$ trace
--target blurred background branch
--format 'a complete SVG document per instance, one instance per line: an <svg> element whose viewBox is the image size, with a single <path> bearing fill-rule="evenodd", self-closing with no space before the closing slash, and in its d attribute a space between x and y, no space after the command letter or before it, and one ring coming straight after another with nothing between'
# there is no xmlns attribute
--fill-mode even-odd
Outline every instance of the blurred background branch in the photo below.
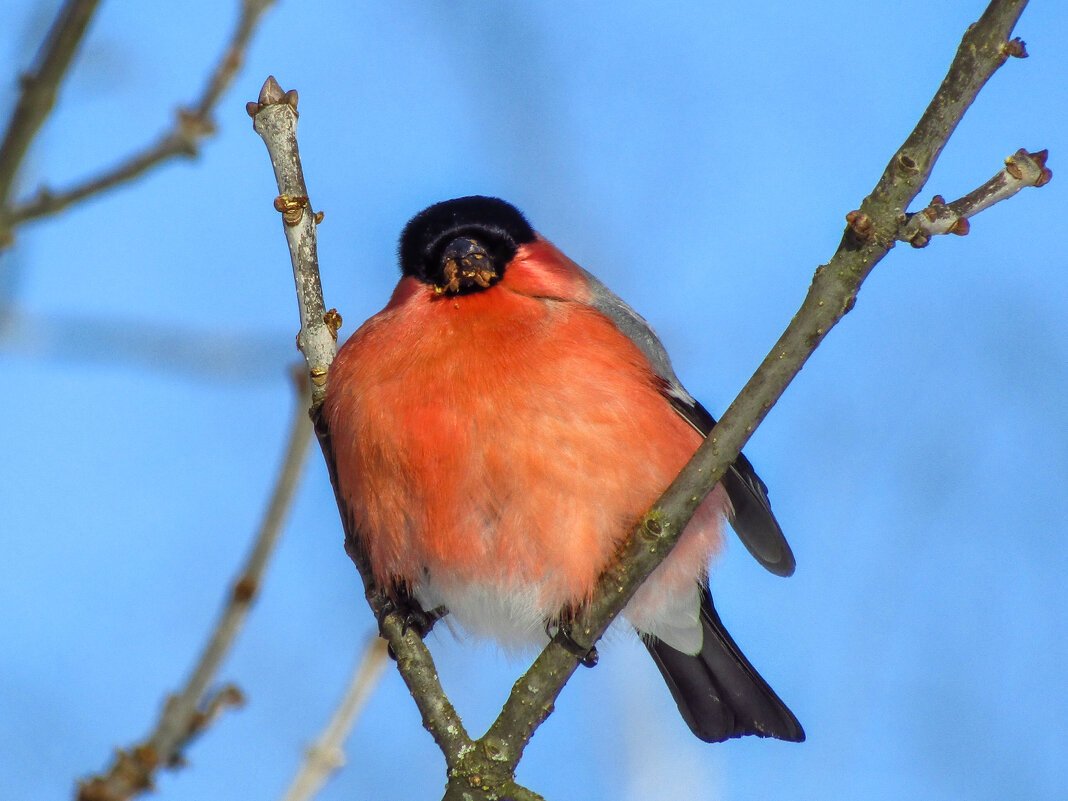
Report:
<svg viewBox="0 0 1068 801"><path fill-rule="evenodd" d="M93 177L69 187L55 190L42 186L32 198L16 203L9 199L16 175L35 134L53 106L57 90L97 4L97 0L68 0L58 15L42 51L41 63L30 78L24 79L23 93L12 117L0 153L0 249L13 242L13 229L24 222L57 213L87 198L132 180L169 159L179 156L196 157L201 139L213 134L216 129L212 114L216 105L237 74L261 16L275 0L241 0L239 17L229 42L211 72L201 95L191 106L179 109L174 122L157 140L121 158L117 164Z"/></svg>
<svg viewBox="0 0 1068 801"><path fill-rule="evenodd" d="M281 801L307 801L314 797L331 776L343 767L345 763L343 748L346 738L388 663L386 641L376 633L368 639L363 653L351 677L344 694L329 722L314 743L305 750L305 757Z"/></svg>
<svg viewBox="0 0 1068 801"><path fill-rule="evenodd" d="M231 650L263 581L268 563L275 550L295 495L306 457L312 429L307 410L310 400L310 386L303 372L295 370L293 379L296 389L288 441L275 485L260 527L247 558L232 586L220 615L187 682L180 691L168 697L153 731L146 740L127 749L118 749L113 765L104 773L79 782L78 801L123 801L153 788L156 771L161 768L176 768L184 764L183 751L187 744L207 727L224 708L243 702L243 696L235 686L227 685L213 693L210 689L221 666Z"/></svg>
<svg viewBox="0 0 1068 801"><path fill-rule="evenodd" d="M20 79L21 91L0 146L0 204L6 205L20 167L34 138L54 106L60 85L68 70L96 9L98 0L67 0L60 9L30 71ZM8 238L4 229L0 226L0 245Z"/></svg>

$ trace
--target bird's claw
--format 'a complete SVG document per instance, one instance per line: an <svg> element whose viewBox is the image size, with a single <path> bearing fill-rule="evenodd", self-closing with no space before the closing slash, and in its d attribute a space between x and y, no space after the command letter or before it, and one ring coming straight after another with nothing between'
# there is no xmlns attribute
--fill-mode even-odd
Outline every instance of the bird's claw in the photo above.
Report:
<svg viewBox="0 0 1068 801"><path fill-rule="evenodd" d="M436 622L447 614L447 610L443 605L428 611L424 610L414 598L405 595L394 598L387 597L382 605L382 610L378 619L380 636L387 639L383 626L383 621L390 615L395 613L402 616L401 626L403 634L413 630L422 640L428 635ZM391 644L387 649L390 657L396 661L396 655Z"/></svg>
<svg viewBox="0 0 1068 801"><path fill-rule="evenodd" d="M570 626L563 624L556 626L556 633L550 633L548 624L545 631L550 634L551 639L577 658L580 664L588 668L594 667L599 662L599 655L596 647L585 648L575 641L570 632Z"/></svg>

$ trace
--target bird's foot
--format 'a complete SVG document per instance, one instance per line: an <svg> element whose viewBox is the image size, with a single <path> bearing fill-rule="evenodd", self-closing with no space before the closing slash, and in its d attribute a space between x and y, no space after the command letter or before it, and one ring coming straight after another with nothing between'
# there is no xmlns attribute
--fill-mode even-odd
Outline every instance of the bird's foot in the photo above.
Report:
<svg viewBox="0 0 1068 801"><path fill-rule="evenodd" d="M379 618L379 632L382 637L387 638L381 624L388 616L395 613L402 616L402 634L413 630L422 640L428 635L436 622L447 614L447 610L443 605L428 611L423 609L415 599L406 593L399 593L393 596L387 596L383 601ZM396 654L390 645L388 651L391 658L396 660Z"/></svg>
<svg viewBox="0 0 1068 801"><path fill-rule="evenodd" d="M570 624L562 623L555 626L555 634L551 630L551 625L546 623L546 632L551 639L577 658L584 667L591 668L598 663L599 655L596 647L585 648L575 641L571 634Z"/></svg>

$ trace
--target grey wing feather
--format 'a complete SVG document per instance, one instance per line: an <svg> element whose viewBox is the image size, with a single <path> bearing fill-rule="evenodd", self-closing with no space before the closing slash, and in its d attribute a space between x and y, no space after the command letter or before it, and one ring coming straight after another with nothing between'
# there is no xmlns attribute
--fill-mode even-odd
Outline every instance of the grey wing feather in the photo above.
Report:
<svg viewBox="0 0 1068 801"><path fill-rule="evenodd" d="M656 372L667 384L666 390L670 397L693 404L697 402L684 388L674 372L667 352L659 338L645 319L593 275L584 269L580 268L587 279L593 298L592 306L611 319L622 332L635 343L647 358Z"/></svg>
<svg viewBox="0 0 1068 801"><path fill-rule="evenodd" d="M741 454L721 481L735 512L729 521L742 542L759 563L775 575L788 576L794 572L796 563L789 545L771 509L766 487L746 457ZM684 388L674 372L668 355L662 343L646 320L588 271L583 270L592 294L592 306L611 319L622 332L635 343L649 361L655 372L664 382L664 392L678 414L706 438L715 424L715 419Z"/></svg>

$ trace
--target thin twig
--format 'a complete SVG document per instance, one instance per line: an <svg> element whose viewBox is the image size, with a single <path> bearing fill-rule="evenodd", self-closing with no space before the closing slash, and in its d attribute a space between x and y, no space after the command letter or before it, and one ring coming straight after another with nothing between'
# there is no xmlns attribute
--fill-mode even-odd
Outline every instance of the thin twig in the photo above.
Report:
<svg viewBox="0 0 1068 801"><path fill-rule="evenodd" d="M38 53L33 69L21 78L21 92L0 147L0 207L5 205L21 165L32 142L54 105L60 83L66 74L98 4L98 0L67 0L58 13Z"/></svg>
<svg viewBox="0 0 1068 801"><path fill-rule="evenodd" d="M308 748L299 770L281 801L308 801L321 789L332 775L344 765L343 745L359 714L381 676L387 663L387 644L376 633L367 644L362 657L352 675L347 690L330 721L314 744Z"/></svg>
<svg viewBox="0 0 1068 801"><path fill-rule="evenodd" d="M898 239L909 242L913 247L926 247L932 236L943 234L965 235L971 230L967 219L1029 186L1040 187L1052 179L1052 173L1046 166L1048 151L1029 153L1023 148L1005 160L1006 166L981 186L959 199L947 204L941 195L935 195L929 206L917 213L909 215L909 221L897 235Z"/></svg>
<svg viewBox="0 0 1068 801"><path fill-rule="evenodd" d="M342 320L335 310L325 311L318 265L316 228L323 218L323 212L312 212L301 164L296 136L298 95L293 89L285 93L272 75L263 84L257 101L248 103L246 109L253 120L253 128L262 138L269 152L279 192L274 202L275 209L282 214L283 227L289 247L301 322L297 343L306 360L312 385L312 403L314 409L320 405L325 394L325 383L329 367L337 351L337 333Z"/></svg>
<svg viewBox="0 0 1068 801"><path fill-rule="evenodd" d="M242 0L240 16L223 54L214 67L200 96L190 107L179 109L174 122L156 141L123 158L118 164L96 176L68 188L54 191L42 186L32 198L0 211L0 246L2 246L5 232L24 222L57 213L73 204L131 180L169 159L177 156L196 157L201 140L213 134L217 128L210 117L221 96L232 82L243 61L245 52L261 16L275 0Z"/></svg>
<svg viewBox="0 0 1068 801"><path fill-rule="evenodd" d="M151 789L154 775L159 767L180 767L184 749L191 739L204 730L224 708L242 702L240 692L230 684L211 694L209 688L242 627L262 582L268 562L275 548L294 497L307 452L311 432L307 409L310 394L305 379L301 377L294 380L299 389L282 466L268 506L253 545L232 587L220 616L188 681L178 693L169 697L153 731L146 740L127 750L120 750L106 773L91 777L79 783L77 801L121 801Z"/></svg>

